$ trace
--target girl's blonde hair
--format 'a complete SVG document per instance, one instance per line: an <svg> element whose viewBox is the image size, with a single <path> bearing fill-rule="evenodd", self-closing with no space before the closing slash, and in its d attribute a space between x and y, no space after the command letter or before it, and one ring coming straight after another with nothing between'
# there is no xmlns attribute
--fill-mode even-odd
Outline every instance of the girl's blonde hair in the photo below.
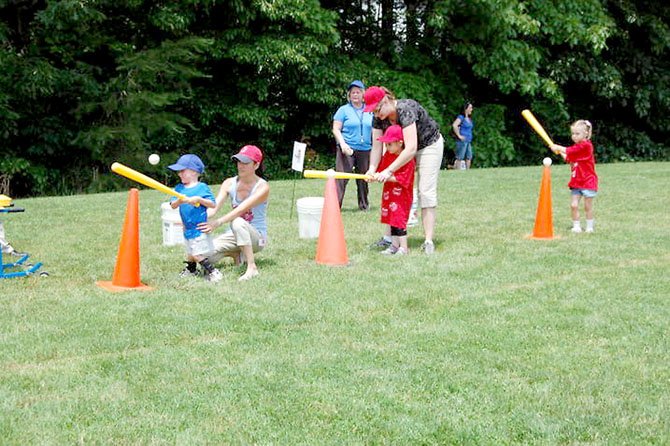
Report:
<svg viewBox="0 0 670 446"><path fill-rule="evenodd" d="M586 134L586 139L591 139L592 133L592 124L587 120L577 120L569 127L572 129L578 127L583 128Z"/></svg>

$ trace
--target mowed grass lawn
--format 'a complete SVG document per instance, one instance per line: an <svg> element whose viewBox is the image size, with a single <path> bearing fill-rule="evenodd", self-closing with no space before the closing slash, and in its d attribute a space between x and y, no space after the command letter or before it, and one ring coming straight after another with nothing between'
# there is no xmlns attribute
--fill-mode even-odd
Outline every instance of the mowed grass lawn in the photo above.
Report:
<svg viewBox="0 0 670 446"><path fill-rule="evenodd" d="M328 267L314 263L315 241L299 239L296 209L290 218L293 181L272 181L269 247L257 258L262 275L246 283L237 283L240 268L223 263L224 280L218 284L177 277L182 267L182 248L162 246L160 207L166 196L151 190L140 191L141 277L154 291L113 294L94 286L97 280L111 280L128 196L127 192L17 200L27 212L2 216L8 236L17 248L29 251L52 276L0 281L0 444L521 444L670 444L670 163L599 164L601 191L595 202L596 234L570 234L568 166L552 166L555 240L537 241L524 238L533 228L542 167L442 171L435 256L421 254L421 229L410 229L410 256L388 259L367 248L380 235L379 208L381 185L371 185L371 212L356 212L355 184L350 184L343 212L350 266ZM296 197L323 195L324 180L298 180ZM216 185L222 178L206 179Z"/></svg>

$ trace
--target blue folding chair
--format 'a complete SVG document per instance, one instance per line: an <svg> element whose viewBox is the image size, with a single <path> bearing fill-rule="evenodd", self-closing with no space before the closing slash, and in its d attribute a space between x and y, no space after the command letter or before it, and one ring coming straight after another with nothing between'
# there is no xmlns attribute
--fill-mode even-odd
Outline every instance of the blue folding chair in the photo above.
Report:
<svg viewBox="0 0 670 446"><path fill-rule="evenodd" d="M35 273L42 265L41 261L35 264L26 263L30 254L23 254L17 261L8 263L3 263L2 255L2 251L0 248L0 279L21 277L25 277ZM13 208L13 204L11 204L7 207L0 207L0 213L5 213L24 212L24 208ZM48 276L48 272L42 271L39 276ZM6 270L11 270L13 271L6 272Z"/></svg>

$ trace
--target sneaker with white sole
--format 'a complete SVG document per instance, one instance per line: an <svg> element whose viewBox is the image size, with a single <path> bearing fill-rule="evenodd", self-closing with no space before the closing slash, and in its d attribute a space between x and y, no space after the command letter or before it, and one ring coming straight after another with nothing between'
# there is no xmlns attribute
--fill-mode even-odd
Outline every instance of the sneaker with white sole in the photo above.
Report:
<svg viewBox="0 0 670 446"><path fill-rule="evenodd" d="M382 237L378 240L372 244L371 243L370 248L377 249L383 249L387 248L392 245L392 242Z"/></svg>
<svg viewBox="0 0 670 446"><path fill-rule="evenodd" d="M215 268L208 275L207 273L206 279L207 281L215 283L220 281L223 279L223 275L219 270Z"/></svg>
<svg viewBox="0 0 670 446"><path fill-rule="evenodd" d="M408 255L408 252L405 248L399 247L395 253L394 255L399 256L403 256Z"/></svg>
<svg viewBox="0 0 670 446"><path fill-rule="evenodd" d="M588 228L584 231L587 233L592 233L594 232L594 228Z"/></svg>
<svg viewBox="0 0 670 446"><path fill-rule="evenodd" d="M417 226L419 222L416 211L411 211L407 223L407 227L412 227Z"/></svg>
<svg viewBox="0 0 670 446"><path fill-rule="evenodd" d="M422 245L422 250L423 250L425 254L430 255L434 253L435 251L435 247L433 242L429 240L426 240Z"/></svg>
<svg viewBox="0 0 670 446"><path fill-rule="evenodd" d="M391 245L384 250L380 252L380 254L385 255L395 255L398 251L401 248L396 248L395 246Z"/></svg>
<svg viewBox="0 0 670 446"><path fill-rule="evenodd" d="M583 232L581 227L572 227L571 230L571 232L576 233L581 233Z"/></svg>
<svg viewBox="0 0 670 446"><path fill-rule="evenodd" d="M8 251L3 250L3 254L6 254L10 256L17 257L23 257L28 255L29 254L25 252L21 252L14 249L10 246Z"/></svg>
<svg viewBox="0 0 670 446"><path fill-rule="evenodd" d="M183 278L192 277L197 277L199 274L197 270L193 271L189 270L186 266L179 274L179 277Z"/></svg>

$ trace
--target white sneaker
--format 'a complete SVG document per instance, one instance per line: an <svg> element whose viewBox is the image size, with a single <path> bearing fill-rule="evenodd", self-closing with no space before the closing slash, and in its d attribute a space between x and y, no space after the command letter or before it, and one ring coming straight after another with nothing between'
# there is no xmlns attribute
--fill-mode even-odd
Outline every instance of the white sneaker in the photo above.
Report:
<svg viewBox="0 0 670 446"><path fill-rule="evenodd" d="M395 254L393 255L400 256L408 255L408 251L405 249L401 247L399 247L395 253Z"/></svg>
<svg viewBox="0 0 670 446"><path fill-rule="evenodd" d="M223 279L223 275L219 270L215 268L205 277L207 281L215 283L220 281Z"/></svg>
<svg viewBox="0 0 670 446"><path fill-rule="evenodd" d="M586 228L585 232L588 233L592 233L594 232L594 228Z"/></svg>
<svg viewBox="0 0 670 446"><path fill-rule="evenodd" d="M381 252L382 255L393 255L397 253L399 249L392 245L382 251Z"/></svg>
<svg viewBox="0 0 670 446"><path fill-rule="evenodd" d="M425 253L425 254L430 255L434 253L435 249L434 243L431 241L427 240L422 244L422 248Z"/></svg>
<svg viewBox="0 0 670 446"><path fill-rule="evenodd" d="M383 237L378 240L372 244L371 243L370 248L377 249L387 248L392 245L392 241L388 240Z"/></svg>
<svg viewBox="0 0 670 446"><path fill-rule="evenodd" d="M571 232L576 233L582 233L582 231L581 227L572 227Z"/></svg>
<svg viewBox="0 0 670 446"><path fill-rule="evenodd" d="M191 277L195 277L199 275L197 268L195 271L191 271L186 267L179 273L179 277L184 278Z"/></svg>
<svg viewBox="0 0 670 446"><path fill-rule="evenodd" d="M407 222L407 227L413 227L417 225L418 225L419 220L418 219L415 212L411 212Z"/></svg>

